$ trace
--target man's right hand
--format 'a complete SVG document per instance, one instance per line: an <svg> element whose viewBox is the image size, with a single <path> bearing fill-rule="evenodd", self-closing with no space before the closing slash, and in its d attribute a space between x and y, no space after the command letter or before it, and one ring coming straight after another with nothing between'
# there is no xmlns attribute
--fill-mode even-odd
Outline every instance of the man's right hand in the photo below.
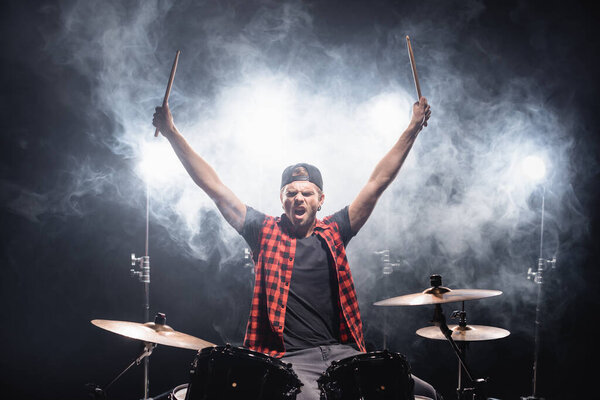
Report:
<svg viewBox="0 0 600 400"><path fill-rule="evenodd" d="M417 102L413 104L413 110L412 117L409 125L415 127L419 132L422 128L427 126L427 122L431 115L431 109L425 97L421 97Z"/></svg>
<svg viewBox="0 0 600 400"><path fill-rule="evenodd" d="M168 104L163 107L156 107L152 123L165 137L175 132L176 130L170 110Z"/></svg>

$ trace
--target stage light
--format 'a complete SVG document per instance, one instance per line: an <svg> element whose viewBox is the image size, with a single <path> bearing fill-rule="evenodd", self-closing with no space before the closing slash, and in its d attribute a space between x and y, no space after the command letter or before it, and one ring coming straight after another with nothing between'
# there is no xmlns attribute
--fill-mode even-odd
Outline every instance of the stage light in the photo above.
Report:
<svg viewBox="0 0 600 400"><path fill-rule="evenodd" d="M182 168L177 157L169 144L164 140L157 139L151 142L144 142L142 146L142 158L138 165L138 171L145 181L149 183L154 182L164 184L174 180L174 178L182 172Z"/></svg>
<svg viewBox="0 0 600 400"><path fill-rule="evenodd" d="M408 124L410 115L401 111L406 110L412 110L409 97L400 93L390 93L377 96L367 104L368 119L368 123L372 130L378 134L394 136L401 132L402 128Z"/></svg>
<svg viewBox="0 0 600 400"><path fill-rule="evenodd" d="M538 181L544 178L546 174L546 167L543 159L538 156L532 155L524 158L521 165L522 171L528 178L534 181Z"/></svg>

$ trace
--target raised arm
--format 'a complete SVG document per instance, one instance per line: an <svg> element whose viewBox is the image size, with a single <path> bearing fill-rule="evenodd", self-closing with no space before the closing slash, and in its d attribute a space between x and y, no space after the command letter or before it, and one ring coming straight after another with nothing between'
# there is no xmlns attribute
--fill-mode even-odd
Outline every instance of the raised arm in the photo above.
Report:
<svg viewBox="0 0 600 400"><path fill-rule="evenodd" d="M361 190L358 195L349 207L349 215L351 227L354 233L358 232L366 222L373 210L377 201L383 192L395 178L419 133L426 124L431 114L430 107L423 96L420 100L413 105L413 111L411 121L406 129L392 148L379 162L372 173L367 183Z"/></svg>
<svg viewBox="0 0 600 400"><path fill-rule="evenodd" d="M167 105L164 107L157 107L154 116L153 125L159 129L163 136L167 138L181 162L194 182L214 201L222 215L227 221L231 225L239 232L242 230L246 214L246 207L230 189L222 183L216 172L200 155L196 153L175 126L173 120L169 107Z"/></svg>

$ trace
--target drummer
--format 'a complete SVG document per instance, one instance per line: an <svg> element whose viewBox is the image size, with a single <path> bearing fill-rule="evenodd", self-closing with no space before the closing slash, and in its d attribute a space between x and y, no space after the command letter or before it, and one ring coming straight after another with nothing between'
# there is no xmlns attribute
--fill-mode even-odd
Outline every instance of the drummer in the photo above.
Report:
<svg viewBox="0 0 600 400"><path fill-rule="evenodd" d="M431 111L426 99L422 97L412 106L412 116L408 126L391 149L378 163L366 184L349 205L333 214L322 219L316 218L325 200L323 180L320 171L313 165L302 163L291 165L283 171L280 187L280 199L284 213L279 217L268 216L246 205L222 182L214 169L194 151L176 127L168 105L156 108L153 123L168 140L192 179L214 202L226 221L242 235L252 249L255 266L255 287L244 342L245 347L289 362L303 383L298 399L319 399L317 380L333 361L366 352L357 297L346 255L345 246L367 221L381 195L397 175L413 144L430 117ZM440 398L431 385L415 377L415 394L432 398Z"/></svg>

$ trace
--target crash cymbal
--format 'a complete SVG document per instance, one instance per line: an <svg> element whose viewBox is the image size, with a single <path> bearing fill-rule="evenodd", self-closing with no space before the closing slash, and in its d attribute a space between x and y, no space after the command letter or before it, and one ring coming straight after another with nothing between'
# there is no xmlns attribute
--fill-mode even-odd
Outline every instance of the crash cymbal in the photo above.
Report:
<svg viewBox="0 0 600 400"><path fill-rule="evenodd" d="M104 320L97 319L90 322L101 328L120 335L146 342L187 349L198 350L207 347L216 346L213 344L203 340L174 330L170 326L154 323L155 322L140 323L124 321Z"/></svg>
<svg viewBox="0 0 600 400"><path fill-rule="evenodd" d="M430 281L431 287L420 293L405 295L391 298L373 303L377 306L394 306L417 305L426 305L465 301L497 296L503 293L497 290L469 289L459 289L453 290L446 287L442 286L442 278L439 274L430 275Z"/></svg>
<svg viewBox="0 0 600 400"><path fill-rule="evenodd" d="M452 339L455 341L463 341L467 342L474 341L480 341L500 339L510 335L510 332L505 329L487 326L475 325L469 325L462 327L458 325L448 325L448 327L452 332ZM418 329L416 333L420 336L431 339L440 340L447 340L437 325Z"/></svg>
<svg viewBox="0 0 600 400"><path fill-rule="evenodd" d="M496 290L470 289L459 289L453 290L442 287L428 289L424 292L400 296L379 301L373 304L379 306L391 306L424 305L448 303L479 299L501 295L503 292Z"/></svg>

